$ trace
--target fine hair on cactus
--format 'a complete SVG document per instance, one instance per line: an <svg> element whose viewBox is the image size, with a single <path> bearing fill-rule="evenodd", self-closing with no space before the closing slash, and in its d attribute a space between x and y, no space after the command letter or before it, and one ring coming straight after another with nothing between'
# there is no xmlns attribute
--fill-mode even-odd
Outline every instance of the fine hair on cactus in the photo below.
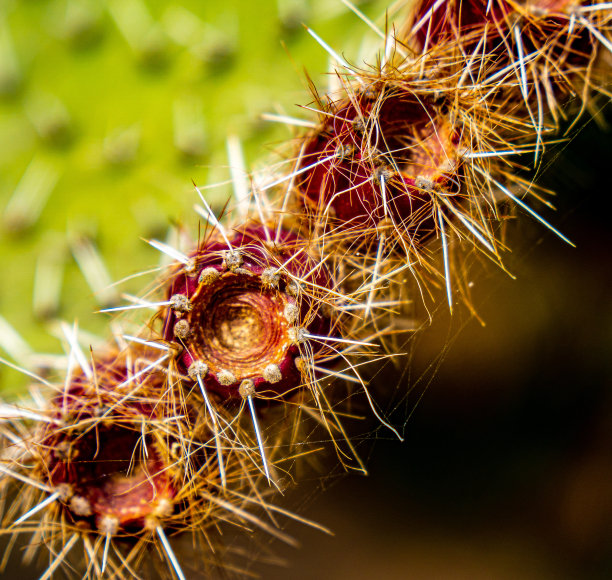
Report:
<svg viewBox="0 0 612 580"><path fill-rule="evenodd" d="M282 564L280 544L296 547L308 528L331 535L323 517L304 517L307 501L342 475L368 474L375 440L412 449L412 425L453 341L473 359L491 347L471 338L462 342L458 329L487 321L480 283L490 269L513 278L519 262L510 252L547 232L564 248L576 245L552 203L562 171L545 174L560 150L592 119L604 124L603 106L611 95L612 3L595 0L412 0L374 6L341 0L324 11L293 0L276 1L273 19L279 29L252 36L269 9L242 1L239 9L134 0L109 0L99 6L88 0L44 0L46 11L16 2L0 10L0 129L15 135L0 158L0 178L16 183L3 213L2 228L16 256L33 240L33 311L46 325L27 329L23 296L4 307L0 322L1 369L10 379L0 404L0 536L6 539L0 574L30 566L39 578L255 578L264 564ZM251 77L271 91L285 92L282 66L261 48L279 31L300 58L328 59L327 86L307 74L296 117L281 104L266 114ZM593 535L612 520L612 509L597 524L575 507L588 471L566 481L570 515ZM477 402L495 389L469 397L448 394L449 426L466 412L495 413ZM424 364L417 352L440 323L448 328L444 346ZM14 287L28 261L7 262L6 279ZM26 50L31 33L28 22L46 36L35 52ZM58 339L65 354L37 353L24 336L43 351ZM45 45L61 71L48 80ZM518 372L510 354L497 367L504 375ZM593 453L594 473L605 473L605 453ZM355 514L368 509L369 497L352 496ZM525 220L541 228L537 234L515 235ZM239 97L247 113L226 122ZM454 380L469 382L471 368L459 366ZM504 351L506 332L498 330L491 341ZM492 292L500 309L521 309ZM464 432L449 430L448 446L463 440ZM399 470L395 485L410 487L410 476ZM261 143L275 138L274 152L261 153ZM384 554L380 539L372 538L372 555ZM579 526L567 525L568 537L580 539ZM417 564L397 577L421 576ZM442 468L431 487L450 479ZM476 569L487 570L483 549ZM271 133L271 121L289 134ZM363 576L393 576L363 569Z"/></svg>

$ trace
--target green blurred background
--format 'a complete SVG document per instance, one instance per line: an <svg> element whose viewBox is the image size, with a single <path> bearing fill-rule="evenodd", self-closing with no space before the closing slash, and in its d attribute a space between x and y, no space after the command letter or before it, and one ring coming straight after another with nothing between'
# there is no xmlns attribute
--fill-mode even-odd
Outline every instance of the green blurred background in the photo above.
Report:
<svg viewBox="0 0 612 580"><path fill-rule="evenodd" d="M365 26L340 3L282 0L213 2L142 0L1 0L0 5L0 183L2 283L0 293L0 311L36 349L58 348L43 333L33 314L32 297L37 259L44 248L43 262L65 261L59 312L50 312L44 303L37 314L59 316L68 320L78 317L82 327L100 332L107 318L91 315L97 305L65 242L84 236L98 248L114 281L156 265L160 256L140 239L165 236L170 224L182 223L196 232L197 220L190 208L196 200L191 180L202 186L229 180L226 139L232 133L243 141L247 163L252 168L293 135L285 126L260 120L263 112L308 116L293 105L309 103L303 67L308 67L319 82L327 68L327 55L304 31L301 22L310 23L341 50L359 45ZM232 194L230 184L210 191L209 199L218 210ZM121 287L121 291L139 291L142 279ZM102 302L112 301L113 295L102 297ZM20 202L10 201L15 194Z"/></svg>
<svg viewBox="0 0 612 580"><path fill-rule="evenodd" d="M383 384L401 384L388 410L396 425L404 424L406 443L400 444L369 424L360 447L371 469L371 477L324 476L303 482L286 500L287 505L337 531L333 539L295 525L290 529L304 544L298 551L272 546L290 567L274 567L256 561L248 566L266 578L436 579L509 578L612 578L612 400L610 394L612 323L610 258L609 134L591 126L549 157L541 180L559 191L558 213L545 216L578 244L574 251L523 216L508 227L510 269L519 277L515 282L491 266L474 269L474 299L486 328L461 313L451 322L441 306L433 326L409 341L410 363L404 370L386 369ZM293 134L258 117L263 111L307 116L293 105L310 102L301 68L305 66L324 91L328 57L300 25L305 21L339 51L355 61L366 27L339 2L286 0L209 2L134 0L0 0L0 244L0 312L36 350L59 352L43 314L78 320L83 328L103 332L107 318L93 313L99 306L73 259L68 242L84 236L99 248L113 280L156 266L159 255L139 238L164 237L170 223L183 223L194 230L192 178L200 185L228 180L225 137L232 132L243 140L247 161L253 168ZM32 295L38 260L64 263L58 312L33 311ZM25 199L26 213L9 201L17 191L27 191L47 198L37 217L33 201ZM18 374L0 368L2 391L11 397L25 387ZM217 189L211 201L220 209L230 194L230 185ZM373 18L382 15L384 5L371 3L359 5ZM3 577L27 579L27 572L12 568ZM120 291L137 292L143 281L131 280Z"/></svg>

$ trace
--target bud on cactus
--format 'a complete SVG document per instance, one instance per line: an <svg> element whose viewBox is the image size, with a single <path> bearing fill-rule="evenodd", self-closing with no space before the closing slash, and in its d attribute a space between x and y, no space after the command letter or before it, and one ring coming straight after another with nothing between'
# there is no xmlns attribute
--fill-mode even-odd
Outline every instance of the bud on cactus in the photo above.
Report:
<svg viewBox="0 0 612 580"><path fill-rule="evenodd" d="M606 50L612 49L612 45L606 35L609 7L573 0L532 0L525 2L502 0L483 2L476 0L453 0L442 2L431 0L421 0L413 9L409 23L403 32L418 52L426 52L441 46L456 44L466 60L481 58L488 68L490 77L507 71L517 78L527 112L532 116L531 108L540 113L547 111L557 120L563 113L565 102L585 88L605 91L609 73L600 71L593 67L600 43ZM534 127L541 132L543 119ZM498 97L505 99L508 95L503 92Z"/></svg>
<svg viewBox="0 0 612 580"><path fill-rule="evenodd" d="M251 381L256 393L277 397L294 390L303 383L302 375L295 362L300 353L300 341L296 337L300 330L312 333L330 332L331 321L321 310L315 298L301 286L317 285L323 288L331 287L329 275L324 266L319 267L307 252L307 245L296 235L282 229L275 243L276 232L261 226L248 226L236 230L229 238L230 246L211 235L191 256L194 266L192 273L182 271L174 276L168 286L169 305L165 316L163 336L167 341L177 341L182 347L177 359L179 368L194 381L201 380L206 389L225 399L241 399L240 388L243 381Z"/></svg>
<svg viewBox="0 0 612 580"><path fill-rule="evenodd" d="M49 413L55 420L42 426L38 435L42 464L42 476L53 489L59 490L67 521L95 529L104 535L144 532L155 522L171 517L175 510L174 501L181 485L175 479L179 466L171 456L170 450L177 440L167 433L164 437L154 436L150 426L163 419L163 405L152 406L147 400L159 400L164 390L165 375L158 372L148 372L133 380L141 365L132 361L142 361L143 350L139 348L129 353L108 353L103 357L93 359L91 369L75 372L63 390L51 403ZM192 465L205 463L206 455L196 454L190 458Z"/></svg>
<svg viewBox="0 0 612 580"><path fill-rule="evenodd" d="M450 197L459 192L459 159L456 152L459 136L448 121L443 104L431 102L430 98L419 98L413 93L390 84L373 96L363 93L333 104L321 127L309 138L304 151L303 168L309 167L299 186L306 205L318 220L327 220L341 228L360 231L375 229L386 218L392 219L406 238L418 243L426 241L436 229L433 214L433 193L440 190Z"/></svg>
<svg viewBox="0 0 612 580"><path fill-rule="evenodd" d="M144 531L150 518L159 519L167 518L173 514L176 489L172 481L171 463L167 454L150 435L142 436L141 425L154 419L150 411L125 408L121 419L113 416L108 420L96 420L94 416L81 414L78 421L84 426L66 430L56 430L43 439L42 445L50 450L45 468L49 470L49 482L53 488L63 490L62 500L69 522L90 524L103 535Z"/></svg>

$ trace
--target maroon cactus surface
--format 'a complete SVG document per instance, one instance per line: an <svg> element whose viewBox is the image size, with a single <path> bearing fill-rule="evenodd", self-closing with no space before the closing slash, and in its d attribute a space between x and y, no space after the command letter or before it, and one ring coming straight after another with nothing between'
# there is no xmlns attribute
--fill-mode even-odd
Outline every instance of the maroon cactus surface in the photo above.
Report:
<svg viewBox="0 0 612 580"><path fill-rule="evenodd" d="M199 379L206 390L215 393L224 400L241 398L240 387L273 398L292 392L303 384L302 373L295 362L300 355L300 332L330 332L330 321L321 311L308 288L311 284L321 288L330 287L329 272L309 256L302 240L296 234L281 230L277 240L275 231L262 226L248 226L234 232L229 238L231 250L225 241L212 237L206 241L190 256L195 265L192 271L179 273L173 277L167 292L170 303L165 318L163 335L166 340L178 342L181 346L177 361L180 370L195 381Z"/></svg>
<svg viewBox="0 0 612 580"><path fill-rule="evenodd" d="M146 527L147 518L168 517L172 512L175 493L167 463L152 437L147 436L143 439L137 419L150 420L148 416L135 414L133 418L136 424L124 423L115 420L101 422L83 433L77 433L73 430L59 431L47 438L45 444L51 450L47 465L51 484L62 493L63 504L67 515L72 521L91 524L102 533L136 532Z"/></svg>
<svg viewBox="0 0 612 580"><path fill-rule="evenodd" d="M168 517L173 511L173 499L176 495L168 452L168 440L162 449L159 441L150 434L143 432L143 426L156 420L161 410L152 407L140 397L136 400L126 394L135 389L158 400L164 383L163 374L150 374L140 378L138 384L130 381L134 368L128 373L128 365L145 353L136 348L129 358L125 353L110 352L101 357L93 358L91 373L75 370L65 387L51 402L50 411L55 420L42 426L40 452L45 455L43 477L59 493L67 519L76 524L90 526L105 534L127 533L136 532L146 527L148 518Z"/></svg>
<svg viewBox="0 0 612 580"><path fill-rule="evenodd" d="M373 99L362 96L335 104L320 128L315 132L306 145L302 163L303 167L312 166L305 174L299 185L306 207L320 218L329 219L335 226L346 229L374 229L385 218L391 218L413 240L421 242L428 238L435 229L433 217L433 198L436 192L443 192L450 197L459 192L460 163L457 148L459 136L449 123L441 105L431 103L403 89L391 89Z"/></svg>
<svg viewBox="0 0 612 580"><path fill-rule="evenodd" d="M522 46L521 51L525 55L542 51L550 57L562 58L573 64L587 65L593 53L593 46L588 31L581 25L571 26L570 22L574 9L585 3L579 0L532 0L521 2L512 2L505 0L494 0L490 2L479 0L451 0L440 3L435 0L421 0L414 9L412 26L418 27L413 40L418 50L428 50L437 45L457 40L467 54L471 54L481 40L486 39L484 50L501 66L508 65L508 51L513 52L513 59L520 58L514 29L520 32Z"/></svg>

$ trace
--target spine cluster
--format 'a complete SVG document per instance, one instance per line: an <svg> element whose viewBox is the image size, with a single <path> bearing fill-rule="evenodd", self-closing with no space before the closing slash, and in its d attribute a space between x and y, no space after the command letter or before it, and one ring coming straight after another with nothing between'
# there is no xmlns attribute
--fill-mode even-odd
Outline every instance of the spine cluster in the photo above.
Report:
<svg viewBox="0 0 612 580"><path fill-rule="evenodd" d="M478 251L500 265L504 248L497 235L508 209L517 205L569 243L532 206L546 202L546 193L520 176L524 165L537 164L547 145L557 138L564 117L574 121L594 106L598 94L607 95L606 64L611 47L611 3L558 0L423 0L399 6L395 33L378 30L384 44L376 60L363 67L352 66L310 31L335 62L335 90L312 104L320 116L311 129L284 149L285 165L259 179L218 217L199 188L201 232L178 247L151 239L150 244L169 258L154 286L111 323L114 339L103 349L82 350L76 328L63 327L69 350L63 375L32 375L37 383L30 406L3 405L1 484L8 496L2 525L12 533L32 534L26 559L39 549L48 551L47 579L60 567L93 578L144 574L152 555L165 561L168 574L181 579L224 563L221 523L294 541L283 533L279 517L294 517L274 503L274 494L285 490L297 458L315 452L306 434L313 422L326 435L344 468L366 471L345 426L349 412L334 386L342 382L384 427L401 436L383 417L373 394L384 404L385 386L373 391L364 376L371 365L396 354L393 338L410 296L406 278L416 279L425 297L435 285L445 289L450 309L461 300L460 259L465 251ZM148 321L133 315L139 308L156 310Z"/></svg>

